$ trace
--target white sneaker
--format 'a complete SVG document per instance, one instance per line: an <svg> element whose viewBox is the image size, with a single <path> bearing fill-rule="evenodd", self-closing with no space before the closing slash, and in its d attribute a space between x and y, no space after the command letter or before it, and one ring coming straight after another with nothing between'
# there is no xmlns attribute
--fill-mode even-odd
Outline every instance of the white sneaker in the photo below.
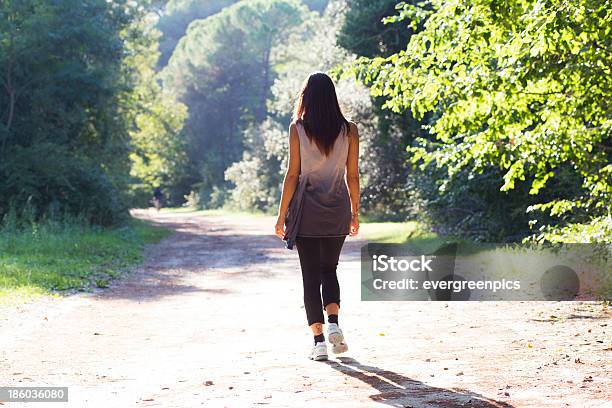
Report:
<svg viewBox="0 0 612 408"><path fill-rule="evenodd" d="M345 341L342 331L336 323L329 323L328 326L327 335L329 342L333 345L332 349L333 353L338 354L348 351L348 346Z"/></svg>
<svg viewBox="0 0 612 408"><path fill-rule="evenodd" d="M312 351L310 355L310 359L316 361L324 361L328 359L327 348L327 346L325 342L317 342L313 347Z"/></svg>

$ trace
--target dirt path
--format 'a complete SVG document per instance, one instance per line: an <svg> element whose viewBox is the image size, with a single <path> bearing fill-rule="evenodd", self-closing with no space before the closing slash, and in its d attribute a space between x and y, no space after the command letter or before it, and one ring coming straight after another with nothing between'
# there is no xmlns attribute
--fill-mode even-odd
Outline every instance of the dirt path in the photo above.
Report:
<svg viewBox="0 0 612 408"><path fill-rule="evenodd" d="M100 293L42 300L16 308L0 310L0 385L69 386L70 407L249 407L253 406L366 407L537 407L612 407L612 310L594 303L499 302L359 302L359 241L349 241L343 251L339 273L343 304L341 321L351 348L346 357L321 364L305 359L312 339L305 324L297 252L287 250L271 235L273 220L268 217L204 217L186 213L152 213L144 211L136 215L176 228L176 234L148 250L148 262L125 280ZM66 406L55 402L52 407Z"/></svg>

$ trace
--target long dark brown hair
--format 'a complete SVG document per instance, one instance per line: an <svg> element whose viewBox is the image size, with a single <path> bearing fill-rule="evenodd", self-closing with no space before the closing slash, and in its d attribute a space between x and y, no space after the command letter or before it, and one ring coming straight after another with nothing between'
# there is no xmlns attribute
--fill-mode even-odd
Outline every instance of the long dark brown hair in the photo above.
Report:
<svg viewBox="0 0 612 408"><path fill-rule="evenodd" d="M297 96L293 120L297 123L301 123L303 126L309 139L314 140L320 151L327 156L331 151L337 138L344 127L348 131L349 124L347 120L344 116L339 105L333 82L329 76L321 72L317 72L310 75L304 82L302 88Z"/></svg>

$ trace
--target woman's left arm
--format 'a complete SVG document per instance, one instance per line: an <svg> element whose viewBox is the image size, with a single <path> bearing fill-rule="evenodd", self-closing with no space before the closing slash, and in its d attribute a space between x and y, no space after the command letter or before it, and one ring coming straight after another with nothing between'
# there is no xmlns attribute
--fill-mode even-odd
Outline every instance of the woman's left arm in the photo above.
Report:
<svg viewBox="0 0 612 408"><path fill-rule="evenodd" d="M359 167L358 163L359 159L359 134L356 124L350 122L349 131L349 147L346 168L346 175L349 192L351 207L351 220L349 232L349 236L356 236L359 231L359 217L360 195L360 186Z"/></svg>
<svg viewBox="0 0 612 408"><path fill-rule="evenodd" d="M299 137L298 137L296 125L292 123L289 130L289 162L283 185L281 201L279 208L278 217L275 228L275 232L278 237L283 239L285 234L285 219L291 199L297 187L299 179L301 165L300 158Z"/></svg>

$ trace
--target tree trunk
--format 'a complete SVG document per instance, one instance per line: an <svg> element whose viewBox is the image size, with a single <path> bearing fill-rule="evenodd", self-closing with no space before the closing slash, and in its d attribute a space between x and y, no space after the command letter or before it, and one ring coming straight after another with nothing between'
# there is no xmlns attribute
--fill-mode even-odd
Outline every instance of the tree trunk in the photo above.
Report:
<svg viewBox="0 0 612 408"><path fill-rule="evenodd" d="M6 76L3 82L7 93L9 98L8 114L7 119L5 125L6 129L6 133L2 139L2 143L0 147L0 154L4 153L11 126L13 121L15 110L16 96L16 92L14 88L12 83L11 72L11 64L8 60L6 71Z"/></svg>

